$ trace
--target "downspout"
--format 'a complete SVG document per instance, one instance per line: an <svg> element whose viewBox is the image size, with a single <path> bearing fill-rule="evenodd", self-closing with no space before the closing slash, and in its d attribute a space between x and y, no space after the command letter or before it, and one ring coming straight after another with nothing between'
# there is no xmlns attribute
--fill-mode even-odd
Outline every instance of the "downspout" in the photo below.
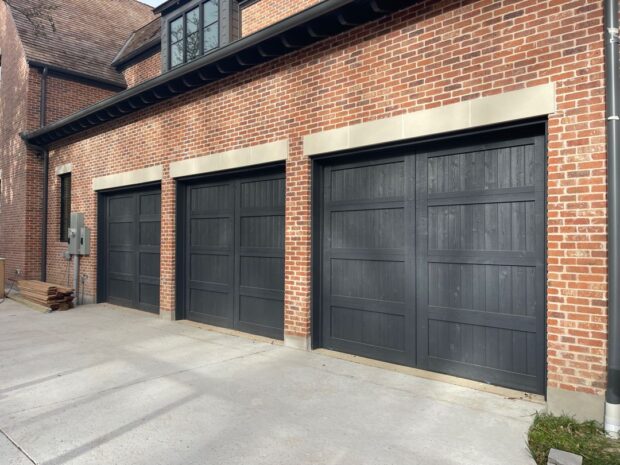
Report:
<svg viewBox="0 0 620 465"><path fill-rule="evenodd" d="M48 208L49 186L48 180L49 174L49 152L46 147L42 149L41 154L43 162L43 186L41 228L41 281L45 282L47 278L47 240L48 218ZM48 68L44 67L42 72L41 79L40 112L40 128L44 127L46 123L47 93L47 86Z"/></svg>
<svg viewBox="0 0 620 465"><path fill-rule="evenodd" d="M620 284L620 228L617 224L620 218L620 120L618 99L620 95L618 41L618 7L617 0L604 0L605 48L605 67L607 143L608 190L607 194L608 206L608 370L605 411L605 430L611 436L616 437L620 436L620 292L618 288Z"/></svg>

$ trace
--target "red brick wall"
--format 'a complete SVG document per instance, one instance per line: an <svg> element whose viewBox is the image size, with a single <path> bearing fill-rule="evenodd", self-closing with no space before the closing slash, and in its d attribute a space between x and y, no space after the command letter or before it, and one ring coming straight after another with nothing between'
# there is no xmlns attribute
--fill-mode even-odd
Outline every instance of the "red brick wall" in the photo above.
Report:
<svg viewBox="0 0 620 465"><path fill-rule="evenodd" d="M299 12L323 0L297 0L293 1L287 0L260 0L247 7L242 9L242 36L246 36Z"/></svg>
<svg viewBox="0 0 620 465"><path fill-rule="evenodd" d="M30 150L29 155L20 160L19 165L25 174L25 182L23 188L24 196L19 202L19 208L23 211L25 240L23 264L24 276L29 279L40 279L41 259L41 208L43 168L41 159L38 154ZM46 118L48 123L67 116L114 94L114 91L66 79L58 76L48 75ZM27 117L25 122L27 130L32 130L40 128L41 69L30 68L28 72L27 87L27 96L25 100L25 108ZM58 235L51 234L50 239L58 239ZM8 244L7 249L11 249L14 245ZM53 259L58 257L49 257Z"/></svg>
<svg viewBox="0 0 620 465"><path fill-rule="evenodd" d="M27 154L25 146L18 134L27 128L28 67L25 60L24 51L18 39L14 24L5 4L0 1L0 48L2 52L2 73L0 85L0 256L7 259L7 277L14 277L14 271L17 267L24 273L29 273L31 264L27 264L27 246L33 237L26 237L26 215L25 204L28 194L29 170L33 157Z"/></svg>
<svg viewBox="0 0 620 465"><path fill-rule="evenodd" d="M287 165L286 272L285 325L287 334L306 335L310 330L310 161L302 155L302 137L306 134L551 82L556 83L558 111L549 118L548 169L548 264L549 386L601 395L605 385L606 343L605 141L602 3L577 0L447 0L422 2L394 16L354 30L330 40L139 113L68 141L53 153L53 166L71 161L74 165L74 210L85 211L87 224L95 230L96 197L91 188L93 177L160 164L164 164L161 309L171 312L174 306L174 185L167 172L171 161L282 139L290 140L290 155ZM95 252L82 263L90 278L88 292L95 292ZM50 261L50 275L61 276L60 261Z"/></svg>
<svg viewBox="0 0 620 465"><path fill-rule="evenodd" d="M15 269L21 269L21 278L40 279L40 229L42 186L42 161L37 153L27 149L18 133L40 127L40 97L41 73L39 69L29 68L11 16L4 2L0 2L0 48L2 52L2 79L0 86L0 255L7 258L7 277L13 277ZM113 94L114 92L69 80L53 75L48 75L48 94L47 117L48 123L64 117Z"/></svg>
<svg viewBox="0 0 620 465"><path fill-rule="evenodd" d="M156 77L161 74L161 53L157 52L141 61L126 68L123 71L128 87L133 87L149 79Z"/></svg>
<svg viewBox="0 0 620 465"><path fill-rule="evenodd" d="M48 75L47 92L47 108L46 123L48 124L65 117L81 109L85 108L113 95L118 92L79 82L54 75ZM40 88L38 83L35 88Z"/></svg>

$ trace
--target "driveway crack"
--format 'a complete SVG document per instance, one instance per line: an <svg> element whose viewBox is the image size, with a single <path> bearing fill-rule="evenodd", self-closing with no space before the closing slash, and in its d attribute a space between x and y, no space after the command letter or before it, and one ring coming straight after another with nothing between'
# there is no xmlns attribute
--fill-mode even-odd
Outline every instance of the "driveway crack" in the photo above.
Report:
<svg viewBox="0 0 620 465"><path fill-rule="evenodd" d="M1 428L0 427L0 432L11 444L33 464L38 465L38 462L29 454L6 432Z"/></svg>

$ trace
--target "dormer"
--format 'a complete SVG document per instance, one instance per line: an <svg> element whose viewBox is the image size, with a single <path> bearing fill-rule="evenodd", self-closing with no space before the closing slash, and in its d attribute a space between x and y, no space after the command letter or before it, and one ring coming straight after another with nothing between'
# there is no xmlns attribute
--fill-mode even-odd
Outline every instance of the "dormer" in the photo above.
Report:
<svg viewBox="0 0 620 465"><path fill-rule="evenodd" d="M240 19L239 0L169 0L153 11L161 14L161 45L162 71L164 72L190 62L232 42L240 37Z"/></svg>

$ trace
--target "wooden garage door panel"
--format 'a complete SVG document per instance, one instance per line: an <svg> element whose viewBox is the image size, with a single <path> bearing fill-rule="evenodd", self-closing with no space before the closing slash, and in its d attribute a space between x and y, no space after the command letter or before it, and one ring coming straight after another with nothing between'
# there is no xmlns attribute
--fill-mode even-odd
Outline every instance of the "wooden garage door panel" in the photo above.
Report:
<svg viewBox="0 0 620 465"><path fill-rule="evenodd" d="M407 197L405 182L408 165L403 158L326 167L324 174L325 184L323 199L323 236L325 240L323 276L323 339L325 347L397 363L410 363L414 348L413 323L415 315L407 304L412 302L411 286L407 286L407 269L413 265L412 248L407 244L406 237L413 233L406 210L411 199Z"/></svg>
<svg viewBox="0 0 620 465"><path fill-rule="evenodd" d="M285 205L285 178L277 178L275 179L263 179L242 181L240 184L240 208L243 210L247 209L251 210L258 209L275 209L280 212Z"/></svg>
<svg viewBox="0 0 620 465"><path fill-rule="evenodd" d="M486 136L471 144L446 143L450 150L429 146L423 151L400 149L400 157L371 157L352 163L335 161L324 164L322 180L321 343L328 348L534 392L544 391L544 138L527 136L512 140Z"/></svg>
<svg viewBox="0 0 620 465"><path fill-rule="evenodd" d="M236 326L241 330L276 338L283 338L284 316L284 246L285 224L285 178L281 176L239 180L239 197L237 223L238 227L236 263L236 271L238 287L238 296L236 312L237 319Z"/></svg>
<svg viewBox="0 0 620 465"><path fill-rule="evenodd" d="M534 200L528 201L483 203L460 205L429 206L428 212L429 230L433 232L429 237L429 250L434 251L445 250L476 251L507 251L536 253L536 204Z"/></svg>
<svg viewBox="0 0 620 465"><path fill-rule="evenodd" d="M341 167L335 167L328 173L330 186L327 200L331 202L361 201L368 200L374 202L393 199L403 199L405 192L405 184L404 159L381 163L371 164L363 164L359 166L346 165Z"/></svg>
<svg viewBox="0 0 620 465"><path fill-rule="evenodd" d="M161 195L159 189L139 189L105 196L105 230L104 234L105 250L105 259L104 270L106 295L105 300L112 303L158 313L159 309L160 251L161 223Z"/></svg>
<svg viewBox="0 0 620 465"><path fill-rule="evenodd" d="M525 187L534 187L536 183L536 160L534 144L530 141L524 141L511 146L483 147L463 150L462 152L435 156L428 159L428 195L451 193L470 193L478 191L492 191L496 189L507 189Z"/></svg>
<svg viewBox="0 0 620 465"><path fill-rule="evenodd" d="M544 383L542 318L544 314L543 298L544 264L543 238L544 228L544 169L541 137L502 142L446 152L429 152L417 155L417 188L418 246L416 251L418 263L418 365L424 368L534 392L542 392Z"/></svg>
<svg viewBox="0 0 620 465"><path fill-rule="evenodd" d="M188 230L187 287L188 319L230 328L233 328L234 279L233 275L234 267L234 185L229 182L219 182L211 184L189 185L189 202L187 206L189 222Z"/></svg>
<svg viewBox="0 0 620 465"><path fill-rule="evenodd" d="M186 316L190 319L280 339L283 337L284 314L284 221L285 187L284 174L274 174L221 177L213 180L188 185L188 248L186 260Z"/></svg>

